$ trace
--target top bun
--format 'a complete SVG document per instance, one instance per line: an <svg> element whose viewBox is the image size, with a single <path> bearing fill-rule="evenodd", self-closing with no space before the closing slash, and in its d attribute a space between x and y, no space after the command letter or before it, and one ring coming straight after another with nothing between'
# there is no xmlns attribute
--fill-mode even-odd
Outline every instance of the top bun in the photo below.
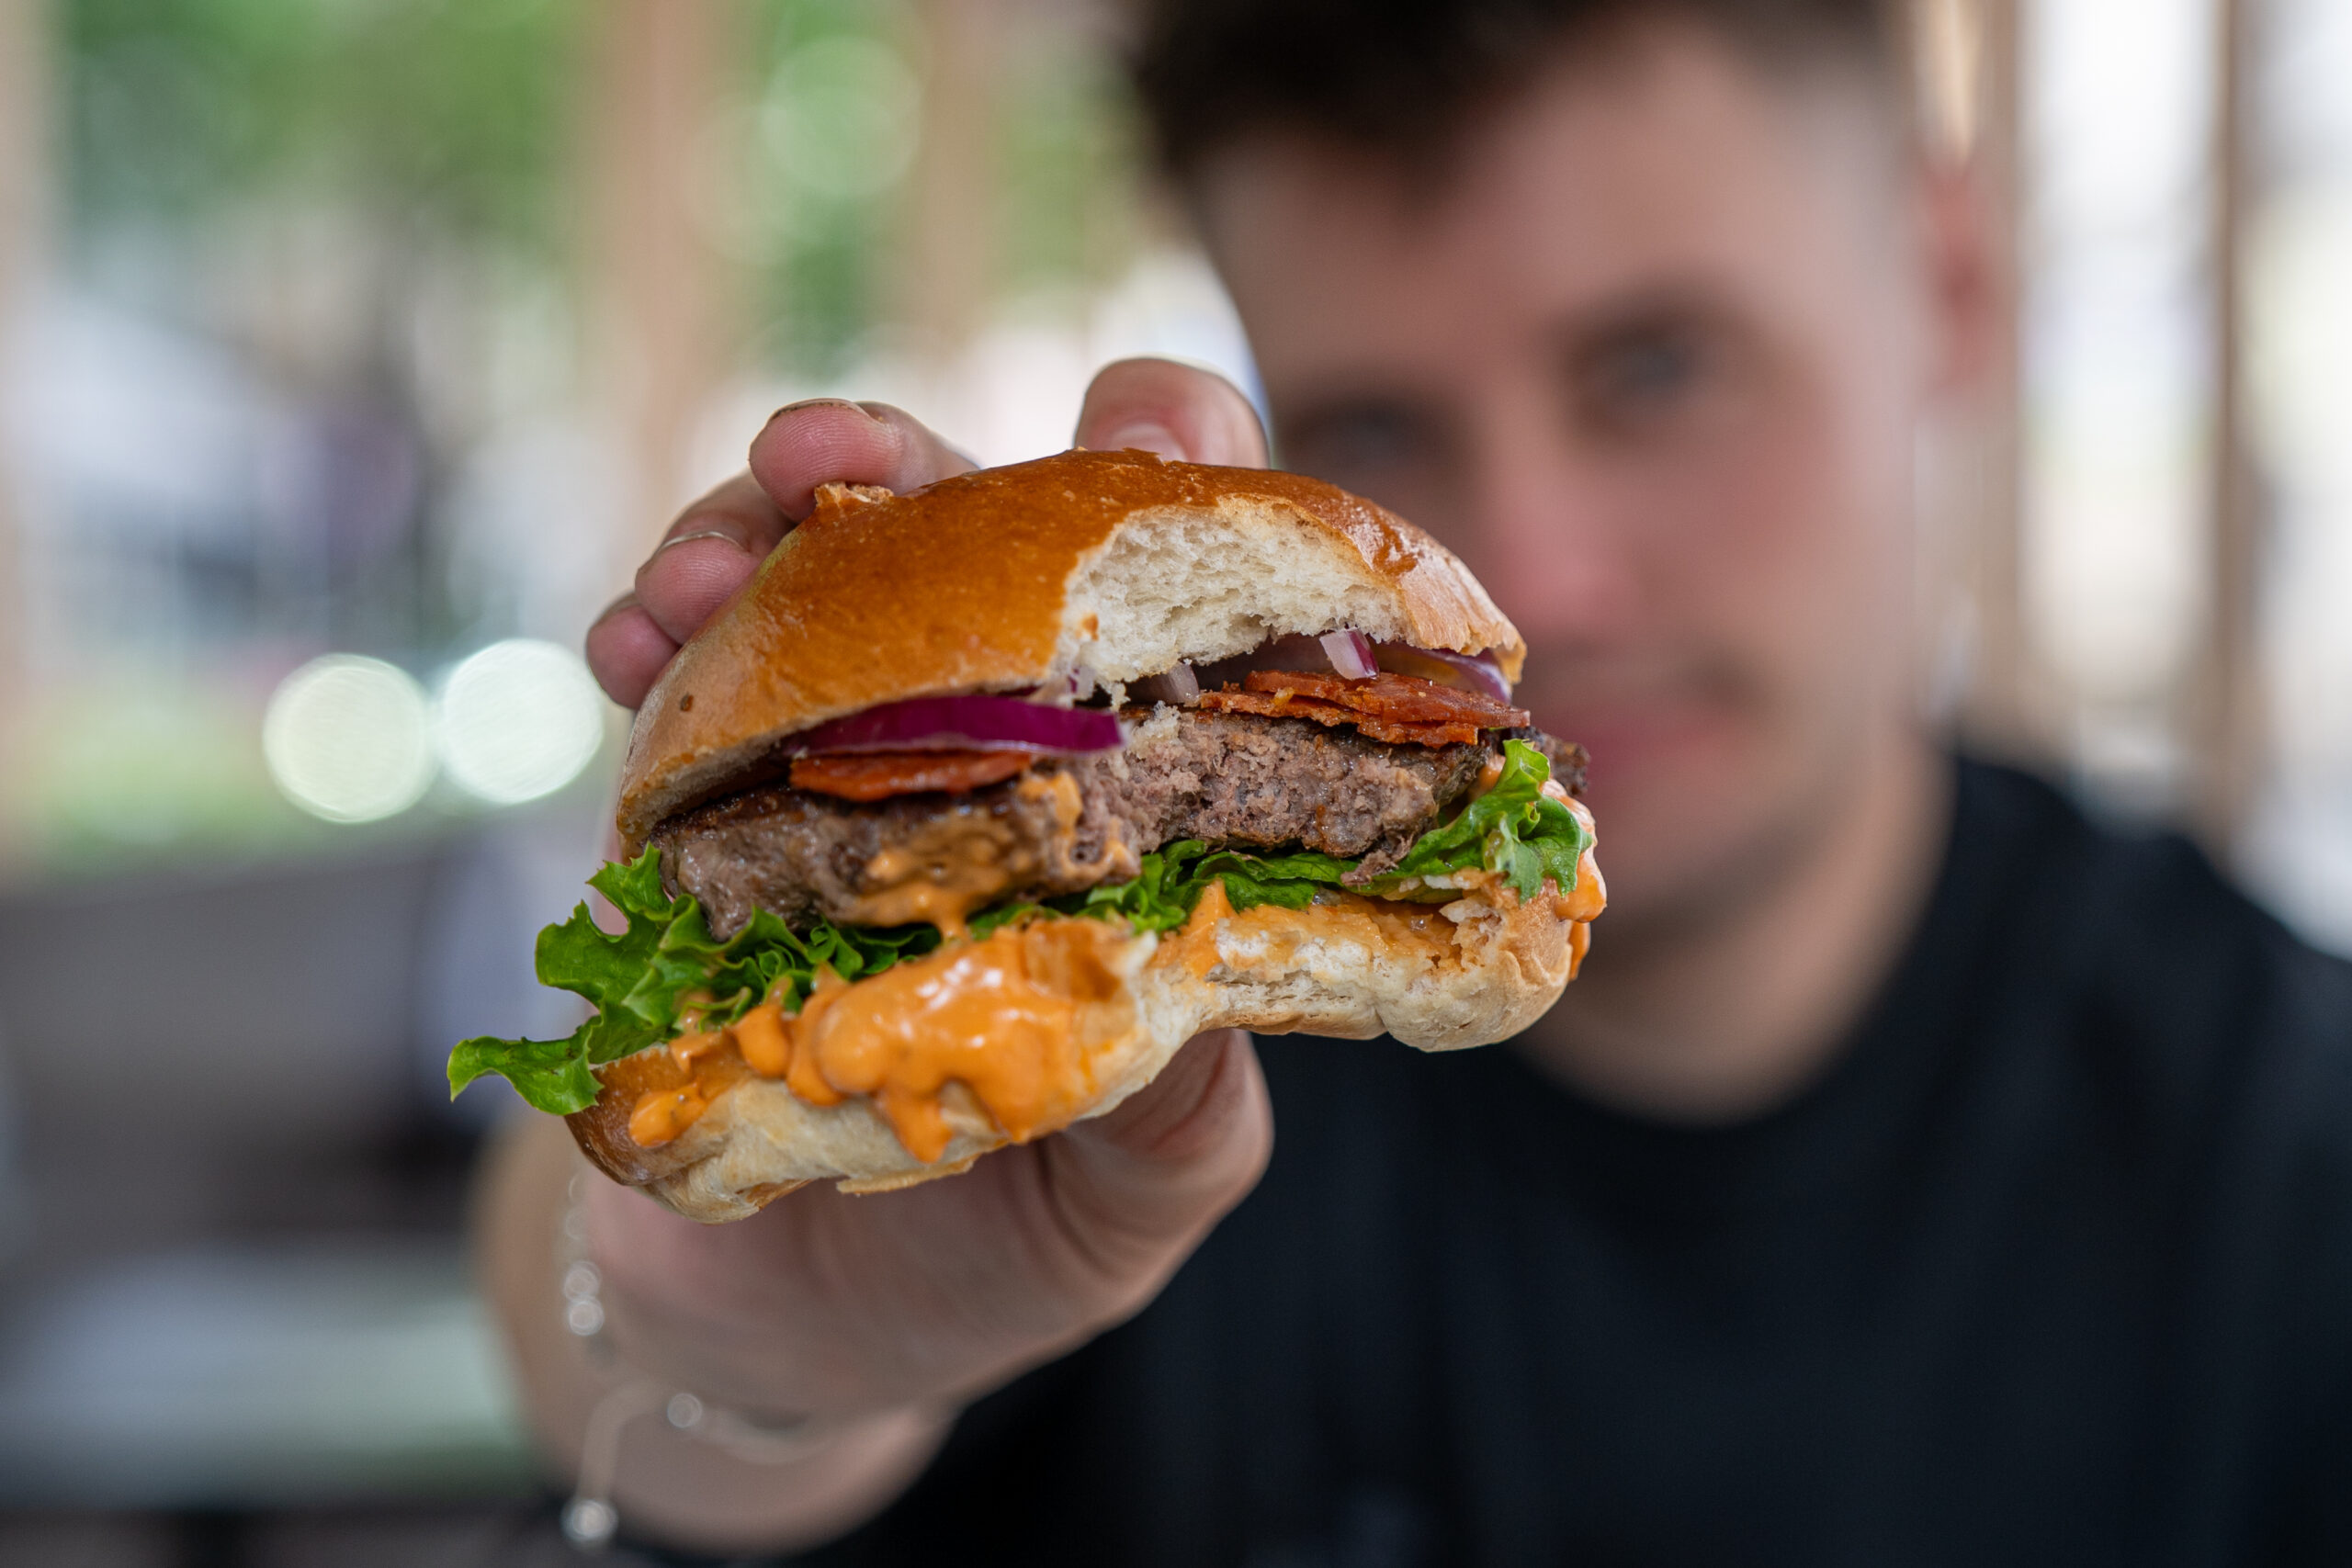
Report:
<svg viewBox="0 0 2352 1568"><path fill-rule="evenodd" d="M1290 473L1168 462L1148 452L1073 452L959 476L900 496L875 487L821 486L812 516L785 537L741 592L673 659L638 712L625 764L616 824L633 850L662 818L735 785L793 733L881 704L921 696L1033 690L1082 672L1112 684L1248 651L1272 637L1355 627L1375 639L1493 657L1516 681L1525 656L1521 638L1460 561L1417 527L1329 484Z"/></svg>

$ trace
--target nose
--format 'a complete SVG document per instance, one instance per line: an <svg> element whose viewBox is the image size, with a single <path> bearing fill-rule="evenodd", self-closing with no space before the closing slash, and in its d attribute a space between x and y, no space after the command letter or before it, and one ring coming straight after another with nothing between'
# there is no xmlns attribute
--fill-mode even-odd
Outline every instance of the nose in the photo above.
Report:
<svg viewBox="0 0 2352 1568"><path fill-rule="evenodd" d="M1532 647L1555 648L1614 643L1631 632L1642 600L1632 531L1624 525L1604 471L1547 420L1506 402L1482 412L1472 436L1467 514L1456 534L1464 558Z"/></svg>

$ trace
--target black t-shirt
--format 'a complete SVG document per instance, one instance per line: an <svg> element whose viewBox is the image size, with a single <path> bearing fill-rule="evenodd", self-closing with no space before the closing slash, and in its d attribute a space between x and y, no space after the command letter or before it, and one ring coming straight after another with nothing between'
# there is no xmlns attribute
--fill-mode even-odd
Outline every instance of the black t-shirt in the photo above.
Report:
<svg viewBox="0 0 2352 1568"><path fill-rule="evenodd" d="M1277 1148L1262 1182L1137 1319L975 1405L914 1490L818 1562L1395 1568L1419 1564L2352 1564L2352 967L2304 949L2176 839L2126 839L2095 829L2049 788L2012 773L1962 766L1951 853L1920 931L1849 1049L1800 1097L1750 1123L1693 1131L1613 1114L1556 1087L1506 1047L1431 1056L1385 1044L1291 1037L1260 1044L1276 1110Z"/></svg>

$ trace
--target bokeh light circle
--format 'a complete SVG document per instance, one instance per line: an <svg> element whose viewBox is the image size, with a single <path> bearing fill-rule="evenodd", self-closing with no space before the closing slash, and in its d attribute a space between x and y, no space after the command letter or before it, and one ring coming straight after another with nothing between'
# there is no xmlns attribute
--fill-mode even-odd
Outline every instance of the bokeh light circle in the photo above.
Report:
<svg viewBox="0 0 2352 1568"><path fill-rule="evenodd" d="M307 662L282 680L269 700L264 720L262 747L271 777L286 798L313 816L343 824L372 821L396 815L418 801L433 779L428 699L415 680L393 665L359 655L328 654Z"/></svg>
<svg viewBox="0 0 2352 1568"><path fill-rule="evenodd" d="M837 201L868 199L888 191L904 176L911 164L919 137L922 95L920 81L899 53L878 39L840 35L803 45L784 59L758 112L762 137L774 164L789 187Z"/></svg>
<svg viewBox="0 0 2352 1568"><path fill-rule="evenodd" d="M492 805L515 805L551 794L578 777L598 752L605 732L604 701L582 660L555 643L519 638L498 642L469 657L449 673L436 699L433 721L434 742L448 778L469 795Z"/></svg>

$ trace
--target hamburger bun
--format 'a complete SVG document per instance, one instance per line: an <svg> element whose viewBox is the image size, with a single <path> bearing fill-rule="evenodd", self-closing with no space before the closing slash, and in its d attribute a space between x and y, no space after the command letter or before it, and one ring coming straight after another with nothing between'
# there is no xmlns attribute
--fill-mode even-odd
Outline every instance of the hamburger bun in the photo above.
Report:
<svg viewBox="0 0 2352 1568"><path fill-rule="evenodd" d="M639 710L624 766L616 822L632 853L660 819L741 783L791 734L883 703L935 694L1028 691L1083 674L1116 686L1173 667L1246 652L1272 636L1357 627L1375 639L1494 657L1513 682L1525 658L1520 636L1460 562L1416 526L1332 485L1289 473L1167 462L1148 452L1072 453L963 475L902 496L872 487L821 486L812 516L783 539L742 591L674 658Z"/></svg>
<svg viewBox="0 0 2352 1568"><path fill-rule="evenodd" d="M1073 1122L1106 1113L1150 1081L1192 1035L1218 1027L1366 1039L1385 1033L1424 1050L1449 1050L1506 1040L1532 1024L1558 998L1586 951L1586 925L1566 914L1598 914L1599 882L1594 873L1579 908L1564 913L1549 899L1522 904L1507 888L1442 906L1416 906L1409 917L1356 908L1291 910L1266 905L1237 913L1214 889L1184 930L1167 935L1110 936L1108 960L1125 993L1114 1024L1088 1054L1091 1089ZM872 1100L855 1096L831 1107L810 1104L781 1081L748 1074L737 1077L678 1138L651 1150L639 1145L628 1133L630 1110L642 1095L682 1086L687 1076L666 1051L652 1049L597 1069L606 1089L594 1106L568 1118L581 1149L615 1180L640 1189L682 1215L709 1224L746 1217L774 1199L812 1180L835 1180L844 1191L874 1194L957 1173L1010 1139L969 1097L949 1096L944 1107L953 1137L936 1161L916 1158ZM1072 919L1050 924L1081 928L1103 923Z"/></svg>

